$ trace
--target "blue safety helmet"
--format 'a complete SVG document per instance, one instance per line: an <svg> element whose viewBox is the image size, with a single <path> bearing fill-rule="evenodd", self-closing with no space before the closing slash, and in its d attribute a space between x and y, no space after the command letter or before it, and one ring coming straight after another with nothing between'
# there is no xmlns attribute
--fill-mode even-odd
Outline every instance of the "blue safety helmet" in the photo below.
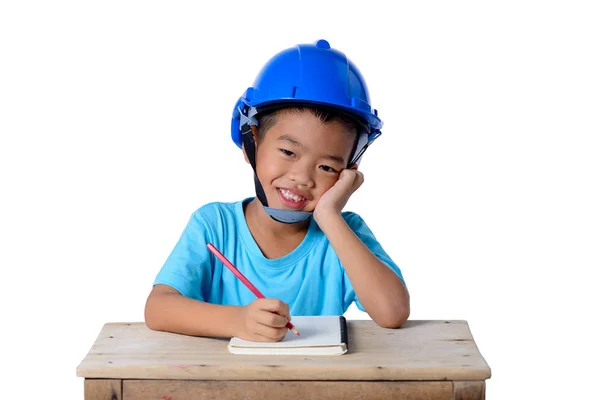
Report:
<svg viewBox="0 0 600 400"><path fill-rule="evenodd" d="M248 88L238 100L233 111L231 126L231 138L240 149L243 142L252 167L255 171L255 146L250 126L257 125L256 115L262 112L289 106L313 106L329 109L353 117L362 128L348 166L358 163L367 147L381 134L382 123L376 109L372 108L366 83L357 67L347 57L344 53L332 48L326 40L319 40L313 44L300 44L282 51L275 55L264 65L254 82L253 86ZM255 173L255 183L257 196L269 214L276 220L289 223L298 222L308 217L310 213L286 210L276 210L268 207L262 187Z"/></svg>

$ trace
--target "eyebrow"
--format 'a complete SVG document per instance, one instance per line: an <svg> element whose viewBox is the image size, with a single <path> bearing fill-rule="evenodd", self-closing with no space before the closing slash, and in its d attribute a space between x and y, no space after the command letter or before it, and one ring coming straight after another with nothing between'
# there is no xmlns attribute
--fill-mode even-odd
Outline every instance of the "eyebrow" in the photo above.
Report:
<svg viewBox="0 0 600 400"><path fill-rule="evenodd" d="M286 141L299 148L304 149L304 147L301 143L289 136L285 134L280 136L276 139L279 140Z"/></svg>
<svg viewBox="0 0 600 400"><path fill-rule="evenodd" d="M293 145L303 150L305 149L305 146L301 143L288 135L285 134L278 137L277 140L280 140L288 142ZM344 160L341 156L333 155L325 155L323 157L332 161L337 162L340 164L344 164Z"/></svg>

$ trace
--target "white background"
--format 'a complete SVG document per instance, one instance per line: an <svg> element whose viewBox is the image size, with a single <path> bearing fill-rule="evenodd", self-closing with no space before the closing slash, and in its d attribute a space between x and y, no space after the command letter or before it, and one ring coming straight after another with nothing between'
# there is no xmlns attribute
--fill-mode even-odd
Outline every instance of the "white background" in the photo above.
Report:
<svg viewBox="0 0 600 400"><path fill-rule="evenodd" d="M487 399L591 398L598 390L590 379L597 378L598 332L590 328L598 314L597 284L591 275L600 265L600 115L600 12L594 2L524 1L470 2L306 1L298 2L201 2L105 1L3 2L0 6L0 175L1 360L5 371L0 376L4 398L82 399L84 382L74 374L105 322L142 321L144 304L154 278L194 210L209 201L234 201L253 194L252 172L229 137L232 107L267 59L283 48L324 38L355 61L369 83L372 102L384 121L383 136L368 150L361 165L367 181L346 207L361 214L403 271L412 296L412 319L467 319L479 349L493 372L487 383ZM366 318L353 308L347 317ZM592 366L582 365L591 356Z"/></svg>

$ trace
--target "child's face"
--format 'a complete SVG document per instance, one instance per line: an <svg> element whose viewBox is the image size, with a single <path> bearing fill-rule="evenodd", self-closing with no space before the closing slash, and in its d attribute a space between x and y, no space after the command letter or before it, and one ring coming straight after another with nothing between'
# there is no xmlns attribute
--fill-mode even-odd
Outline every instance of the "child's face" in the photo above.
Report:
<svg viewBox="0 0 600 400"><path fill-rule="evenodd" d="M347 131L342 124L335 122L323 123L310 112L292 112L284 110L278 113L277 121L267 132L258 145L256 164L257 174L265 192L270 207L310 212L314 210L319 198L336 183L340 173L347 165L355 140L355 135Z"/></svg>

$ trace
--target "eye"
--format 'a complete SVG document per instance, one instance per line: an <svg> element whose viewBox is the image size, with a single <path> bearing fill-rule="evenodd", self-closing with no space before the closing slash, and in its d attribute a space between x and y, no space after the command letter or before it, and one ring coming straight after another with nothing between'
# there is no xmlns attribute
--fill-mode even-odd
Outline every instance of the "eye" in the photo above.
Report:
<svg viewBox="0 0 600 400"><path fill-rule="evenodd" d="M326 172L334 173L338 173L338 171L331 167L326 165L321 165L320 168Z"/></svg>
<svg viewBox="0 0 600 400"><path fill-rule="evenodd" d="M286 149L278 149L285 155L291 157L295 155L293 152Z"/></svg>

